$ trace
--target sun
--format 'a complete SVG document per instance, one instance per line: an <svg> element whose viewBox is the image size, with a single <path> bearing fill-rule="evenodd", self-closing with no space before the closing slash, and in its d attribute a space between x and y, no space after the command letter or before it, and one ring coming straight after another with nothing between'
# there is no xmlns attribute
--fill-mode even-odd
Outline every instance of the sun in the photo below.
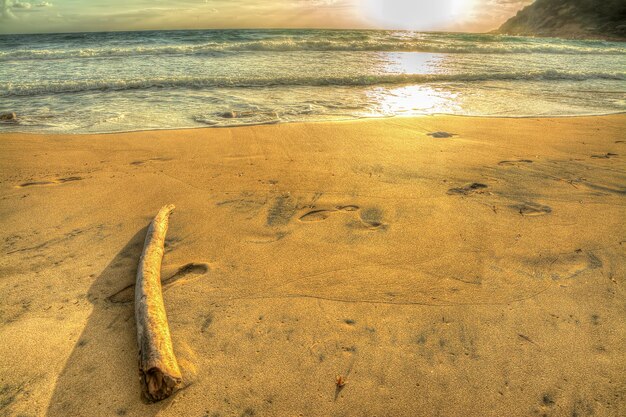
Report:
<svg viewBox="0 0 626 417"><path fill-rule="evenodd" d="M367 20L378 27L386 29L429 30L440 30L456 26L461 21L467 18L467 14L471 11L474 0L363 0L361 3L362 11Z"/></svg>

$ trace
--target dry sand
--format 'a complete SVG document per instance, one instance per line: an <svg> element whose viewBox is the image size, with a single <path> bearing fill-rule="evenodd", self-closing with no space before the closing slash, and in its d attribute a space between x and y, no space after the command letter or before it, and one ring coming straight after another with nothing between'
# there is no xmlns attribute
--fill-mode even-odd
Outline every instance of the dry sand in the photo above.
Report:
<svg viewBox="0 0 626 417"><path fill-rule="evenodd" d="M0 226L2 231L0 268L0 416L532 416L626 416L626 167L626 115L555 119L489 119L435 116L431 117L99 135L0 135ZM185 387L169 400L150 405L142 403L137 372L132 286L146 227L160 206L175 203L163 265L164 295L176 353L184 373ZM336 375L348 380L343 389L336 389ZM441 139L427 134L442 131L455 134Z"/></svg>

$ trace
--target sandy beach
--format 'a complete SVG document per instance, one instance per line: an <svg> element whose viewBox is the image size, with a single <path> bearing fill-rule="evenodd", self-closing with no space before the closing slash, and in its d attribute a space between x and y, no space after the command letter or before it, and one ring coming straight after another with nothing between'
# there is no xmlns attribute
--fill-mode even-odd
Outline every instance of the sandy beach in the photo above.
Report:
<svg viewBox="0 0 626 417"><path fill-rule="evenodd" d="M626 164L626 114L596 117L503 119L433 116L322 123L84 135L0 134L0 415L5 416L511 416L626 416ZM164 296L176 354L183 372L183 387L175 396L154 405L142 402L138 374L132 287L147 225L162 205L174 204L163 263ZM335 384L338 375L347 382L341 389Z"/></svg>

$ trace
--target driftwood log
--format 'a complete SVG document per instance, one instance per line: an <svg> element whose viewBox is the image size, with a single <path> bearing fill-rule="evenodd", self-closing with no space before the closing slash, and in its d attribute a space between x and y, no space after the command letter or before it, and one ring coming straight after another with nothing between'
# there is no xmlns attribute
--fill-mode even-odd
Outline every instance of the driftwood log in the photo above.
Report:
<svg viewBox="0 0 626 417"><path fill-rule="evenodd" d="M181 373L173 351L169 327L163 301L160 272L169 217L174 208L173 204L162 207L149 226L138 268L136 279L135 294L135 313L139 354L139 372L144 394L149 401L159 401L170 396L182 381Z"/></svg>

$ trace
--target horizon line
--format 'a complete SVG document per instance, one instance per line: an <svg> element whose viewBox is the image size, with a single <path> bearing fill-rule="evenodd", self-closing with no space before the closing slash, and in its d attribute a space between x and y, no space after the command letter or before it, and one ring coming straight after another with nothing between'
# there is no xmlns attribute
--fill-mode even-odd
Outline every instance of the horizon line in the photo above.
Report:
<svg viewBox="0 0 626 417"><path fill-rule="evenodd" d="M495 34L496 29L482 32L462 31L428 30L397 29L375 28L338 28L316 27L295 27L291 28L271 27L256 27L222 28L198 28L186 29L182 28L170 29L148 29L126 30L107 30L85 31L42 32L26 32L0 33L0 36L31 35L56 35L86 33L125 33L148 32L154 32L159 31L163 32L198 31L234 31L239 30L276 31L280 30L291 31L315 30L338 31L369 31L402 32L427 33L465 34Z"/></svg>

